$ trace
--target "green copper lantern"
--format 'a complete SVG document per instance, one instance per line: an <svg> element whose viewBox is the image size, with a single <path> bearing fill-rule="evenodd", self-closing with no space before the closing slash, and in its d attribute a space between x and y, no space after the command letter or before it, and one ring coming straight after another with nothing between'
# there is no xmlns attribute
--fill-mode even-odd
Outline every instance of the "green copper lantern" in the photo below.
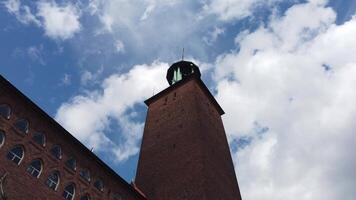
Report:
<svg viewBox="0 0 356 200"><path fill-rule="evenodd" d="M174 84L182 80L191 75L196 75L199 77L201 76L199 68L193 63L188 61L180 61L175 63L170 66L167 72L167 77L166 75L167 80L170 85Z"/></svg>

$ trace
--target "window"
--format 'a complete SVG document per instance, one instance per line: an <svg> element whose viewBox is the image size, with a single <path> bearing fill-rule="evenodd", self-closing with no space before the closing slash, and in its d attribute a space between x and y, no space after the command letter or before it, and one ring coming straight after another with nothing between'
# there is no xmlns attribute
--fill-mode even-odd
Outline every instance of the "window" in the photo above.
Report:
<svg viewBox="0 0 356 200"><path fill-rule="evenodd" d="M120 194L118 193L117 192L114 196L113 200L122 200L122 198Z"/></svg>
<svg viewBox="0 0 356 200"><path fill-rule="evenodd" d="M2 147L5 141L5 135L4 131L0 130L0 149Z"/></svg>
<svg viewBox="0 0 356 200"><path fill-rule="evenodd" d="M85 179L85 180L89 182L90 180L90 171L86 169L82 169L80 172L80 176Z"/></svg>
<svg viewBox="0 0 356 200"><path fill-rule="evenodd" d="M90 200L89 194L86 194L79 199L81 200Z"/></svg>
<svg viewBox="0 0 356 200"><path fill-rule="evenodd" d="M26 134L28 133L29 124L27 120L25 119L20 119L15 122L15 126L21 133Z"/></svg>
<svg viewBox="0 0 356 200"><path fill-rule="evenodd" d="M58 145L54 145L50 151L53 156L58 159L61 159L62 155L61 151L61 147Z"/></svg>
<svg viewBox="0 0 356 200"><path fill-rule="evenodd" d="M100 180L96 180L94 184L94 185L98 190L103 191L104 187L103 181L99 179Z"/></svg>
<svg viewBox="0 0 356 200"><path fill-rule="evenodd" d="M27 168L27 172L31 174L33 176L37 178L40 176L42 169L42 162L39 160L34 160L34 162L33 160Z"/></svg>
<svg viewBox="0 0 356 200"><path fill-rule="evenodd" d="M32 138L34 142L42 146L45 146L45 135L43 133L37 132L36 132Z"/></svg>
<svg viewBox="0 0 356 200"><path fill-rule="evenodd" d="M76 160L72 157L66 161L66 166L73 170L76 170Z"/></svg>
<svg viewBox="0 0 356 200"><path fill-rule="evenodd" d="M74 184L69 184L71 185L66 186L62 195L64 199L69 200L73 200L74 198L75 192L75 188Z"/></svg>
<svg viewBox="0 0 356 200"><path fill-rule="evenodd" d="M46 184L49 188L56 191L60 181L60 176L58 171L56 171L52 172L47 179Z"/></svg>
<svg viewBox="0 0 356 200"><path fill-rule="evenodd" d="M11 112L11 108L6 104L1 104L0 107L0 116L1 116L6 119L10 119Z"/></svg>
<svg viewBox="0 0 356 200"><path fill-rule="evenodd" d="M20 146L18 146L13 148L8 152L7 157L10 161L11 160L18 165L19 165L22 160L24 156L24 151L22 147Z"/></svg>

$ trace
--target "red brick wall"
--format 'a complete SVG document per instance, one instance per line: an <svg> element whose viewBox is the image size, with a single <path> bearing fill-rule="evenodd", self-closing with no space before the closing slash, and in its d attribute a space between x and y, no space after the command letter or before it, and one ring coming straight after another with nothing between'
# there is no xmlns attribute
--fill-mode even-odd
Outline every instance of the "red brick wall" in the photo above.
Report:
<svg viewBox="0 0 356 200"><path fill-rule="evenodd" d="M237 200L241 199L232 161L225 133L220 115L218 111L199 82L198 78L192 78L184 83L173 89L168 89L166 93L154 100L149 104L136 178L136 183L143 191L149 199L160 200L176 200L180 199L201 200Z"/></svg>
<svg viewBox="0 0 356 200"><path fill-rule="evenodd" d="M89 193L91 199L113 199L116 192L121 195L123 200L136 200L144 198L136 193L126 182L124 182L99 162L95 156L82 145L78 145L78 141L69 136L63 129L43 114L31 103L5 81L0 76L0 104L5 103L11 105L12 113L10 120L5 119L0 116L0 129L4 131L6 135L5 143L0 149L0 177L6 172L8 174L3 185L5 192L9 200L31 199L63 199L62 194L65 186L69 183L73 182L76 186L75 199L79 199L84 194ZM16 145L23 145L25 150L25 156L19 166L6 158L6 153ZM26 170L31 161L40 158L44 163L42 172L39 178L32 177ZM56 191L49 189L45 184L47 177L55 170L60 171L60 184ZM26 118L29 122L29 133L26 135L19 133L13 125L15 121L20 118ZM46 135L46 143L45 147L40 146L32 141L33 133L37 131L42 132ZM54 144L59 144L62 148L62 157L59 161L50 154L50 149ZM65 161L72 156L76 158L77 162L76 172L65 166ZM80 170L84 168L89 169L92 181L88 182L79 175ZM97 178L101 178L104 183L104 190L100 191L94 187L94 182Z"/></svg>

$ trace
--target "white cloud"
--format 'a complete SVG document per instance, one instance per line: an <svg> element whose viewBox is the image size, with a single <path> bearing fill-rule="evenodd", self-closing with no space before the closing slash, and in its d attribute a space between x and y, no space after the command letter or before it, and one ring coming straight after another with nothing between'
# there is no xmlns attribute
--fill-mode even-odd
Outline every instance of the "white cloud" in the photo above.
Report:
<svg viewBox="0 0 356 200"><path fill-rule="evenodd" d="M94 78L93 79L93 74L89 71L86 70L82 73L81 78L81 84L83 85L87 85L89 81L93 80Z"/></svg>
<svg viewBox="0 0 356 200"><path fill-rule="evenodd" d="M64 40L73 37L75 33L79 32L81 28L81 25L79 20L80 16L79 10L73 5L69 3L63 6L57 5L53 0L52 2L40 1L38 4L38 11L37 16L41 17L43 21L43 27L47 36L56 39L60 39Z"/></svg>
<svg viewBox="0 0 356 200"><path fill-rule="evenodd" d="M163 89L167 84L164 78L165 69L169 66L165 63L155 62L150 65L136 65L127 73L121 75L117 74L111 76L105 79L100 89L72 98L68 103L64 103L57 111L56 118L61 124L77 138L89 147L93 147L98 151L107 152L116 156L117 161L123 161L132 155L136 154L139 150L138 143L142 135L143 128L143 124L135 121L130 118L131 108L138 103L143 103L143 101L151 96L153 91ZM109 128L113 124L119 126L122 131L114 133L124 139L119 141L110 139L108 135ZM81 123L77 123L79 118Z"/></svg>
<svg viewBox="0 0 356 200"><path fill-rule="evenodd" d="M324 7L326 1L313 1L290 7L283 17L273 17L266 27L262 27L251 33L243 32L236 40L240 47L239 51L228 53L220 56L216 62L215 79L217 83L217 99L227 113L223 118L230 143L241 148L233 156L243 199L249 200L270 199L278 200L283 199L319 200L338 199L352 200L356 194L353 188L356 184L356 160L352 153L356 140L354 136L356 112L356 58L352 52L356 52L356 17L340 26L335 24L336 14L329 8ZM250 145L242 145L241 138L249 138ZM268 132L262 133L256 126L268 127ZM325 70L322 65L327 65L331 69Z"/></svg>
<svg viewBox="0 0 356 200"><path fill-rule="evenodd" d="M270 5L276 2L281 1L279 0L226 0L209 0L204 5L202 14L207 15L213 14L218 16L219 19L223 21L228 21L236 19L241 19L252 15L254 10L258 7L261 6L266 5Z"/></svg>
<svg viewBox="0 0 356 200"><path fill-rule="evenodd" d="M207 43L206 44L210 45L214 45L212 44L215 43L219 36L225 33L225 32L224 28L214 27L214 28L211 32L210 31L208 35L203 37L203 41Z"/></svg>
<svg viewBox="0 0 356 200"><path fill-rule="evenodd" d="M46 64L44 60L42 50L43 52L43 46L42 44L38 46L31 46L27 49L27 53L29 57L32 61L36 61L40 63L41 65L45 65Z"/></svg>
<svg viewBox="0 0 356 200"><path fill-rule="evenodd" d="M140 19L141 20L146 20L153 11L154 10L156 6L155 4L152 4L148 6L145 10Z"/></svg>
<svg viewBox="0 0 356 200"><path fill-rule="evenodd" d="M91 7L95 10L95 14L101 23L99 28L96 31L97 35L102 35L109 34L113 36L110 45L116 42L117 37L125 44L125 53L128 54L134 52L136 57L142 57L164 55L159 57L165 57L172 56L172 49L176 50L188 41L191 49L201 49L205 47L198 45L203 43L200 37L193 36L193 33L201 31L200 23L208 27L207 23L199 20L196 6L197 2L191 1L182 1L156 0L142 1L108 0L106 1L93 1Z"/></svg>
<svg viewBox="0 0 356 200"><path fill-rule="evenodd" d="M27 25L32 23L38 26L40 26L40 22L32 13L30 9L27 5L22 5L20 0L8 0L4 2L5 7L7 8L8 12L14 15L15 15L16 19L22 23Z"/></svg>
<svg viewBox="0 0 356 200"><path fill-rule="evenodd" d="M5 1L4 3L5 7L9 10L7 11L14 14L19 12L20 10L21 3L20 0L7 0L9 1Z"/></svg>
<svg viewBox="0 0 356 200"><path fill-rule="evenodd" d="M100 0L89 0L88 5L88 9L91 15L93 15L97 13L100 8Z"/></svg>
<svg viewBox="0 0 356 200"><path fill-rule="evenodd" d="M61 84L65 86L67 86L71 84L72 82L71 77L72 76L68 74L64 74L61 80Z"/></svg>
<svg viewBox="0 0 356 200"><path fill-rule="evenodd" d="M65 40L73 37L75 33L80 32L81 26L79 19L81 14L79 10L74 4L68 3L62 6L58 5L55 1L47 1L41 0L36 3L38 12L35 14L32 13L31 9L28 5L22 4L20 0L8 0L3 3L7 9L9 13L14 14L17 20L26 25L30 24L34 24L39 27L43 28L47 36L54 39L60 39Z"/></svg>
<svg viewBox="0 0 356 200"><path fill-rule="evenodd" d="M98 80L100 76L101 76L104 69L104 68L102 65L97 71L93 73L89 71L85 70L81 75L81 85L84 85L85 86L89 84L94 84L98 83Z"/></svg>
<svg viewBox="0 0 356 200"><path fill-rule="evenodd" d="M104 14L99 17L100 19L100 20L104 26L104 27L108 32L112 32L112 27L114 23L114 22L113 18L109 15L108 14Z"/></svg>
<svg viewBox="0 0 356 200"><path fill-rule="evenodd" d="M115 47L117 52L120 53L124 53L125 52L125 48L124 43L120 40L116 40Z"/></svg>

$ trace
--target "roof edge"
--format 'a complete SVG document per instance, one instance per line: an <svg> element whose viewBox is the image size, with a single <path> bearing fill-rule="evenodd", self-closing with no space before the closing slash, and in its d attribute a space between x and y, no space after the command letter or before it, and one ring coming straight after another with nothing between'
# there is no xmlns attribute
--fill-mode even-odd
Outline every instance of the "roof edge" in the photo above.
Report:
<svg viewBox="0 0 356 200"><path fill-rule="evenodd" d="M202 80L200 78L197 74L191 74L191 75L180 81L170 86L153 96L144 101L144 103L148 106L156 100L162 96L179 87L192 80L196 81L211 102L215 107L219 113L221 115L225 114L224 110L221 107Z"/></svg>

